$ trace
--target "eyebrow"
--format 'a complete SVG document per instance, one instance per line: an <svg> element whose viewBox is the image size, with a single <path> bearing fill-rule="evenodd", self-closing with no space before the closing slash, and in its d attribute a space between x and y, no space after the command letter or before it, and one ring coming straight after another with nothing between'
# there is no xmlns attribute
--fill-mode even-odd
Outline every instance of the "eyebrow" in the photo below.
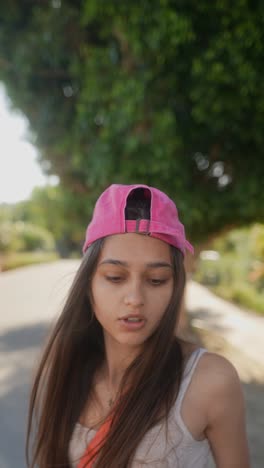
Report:
<svg viewBox="0 0 264 468"><path fill-rule="evenodd" d="M168 268L172 269L173 268L171 264L167 262L162 261L159 261L155 262L149 262L145 265L149 268ZM125 267L129 267L129 266L128 262L118 260L109 258L102 261L99 265L110 264Z"/></svg>

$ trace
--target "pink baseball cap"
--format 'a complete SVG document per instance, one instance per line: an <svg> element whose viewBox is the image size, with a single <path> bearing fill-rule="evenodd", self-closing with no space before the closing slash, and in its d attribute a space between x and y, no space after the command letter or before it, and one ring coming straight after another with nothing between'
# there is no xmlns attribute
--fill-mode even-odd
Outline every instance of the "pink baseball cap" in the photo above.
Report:
<svg viewBox="0 0 264 468"><path fill-rule="evenodd" d="M186 239L184 226L179 220L177 208L173 201L163 192L155 188L143 184L129 185L113 184L106 189L97 200L94 210L92 219L87 228L85 240L83 248L83 254L91 244L98 239L115 234L128 233L143 233L163 241L178 248L184 255L187 248L192 254L194 251L193 247ZM150 199L150 219L125 220L125 210L128 197L135 189L144 189L144 196Z"/></svg>

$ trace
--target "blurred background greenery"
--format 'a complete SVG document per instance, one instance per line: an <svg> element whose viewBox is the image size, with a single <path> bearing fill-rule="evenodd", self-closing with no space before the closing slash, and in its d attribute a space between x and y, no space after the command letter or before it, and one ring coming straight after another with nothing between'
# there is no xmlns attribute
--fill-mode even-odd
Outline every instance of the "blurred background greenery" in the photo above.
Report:
<svg viewBox="0 0 264 468"><path fill-rule="evenodd" d="M263 146L264 88L264 27L263 6L261 1L239 0L231 5L227 0L210 1L150 0L119 1L89 0L76 1L62 0L37 1L11 0L8 5L0 4L0 77L15 108L21 110L29 119L32 141L39 149L39 161L45 174L59 176L60 185L34 189L31 199L12 205L2 204L0 208L1 235L0 250L2 270L36 261L80 255L85 228L90 218L93 204L99 193L110 183L147 183L166 191L176 202L190 239L195 243L197 253L196 278L227 298L263 312L264 252L263 242L264 200L263 182L264 174Z"/></svg>
<svg viewBox="0 0 264 468"><path fill-rule="evenodd" d="M218 237L210 244L211 250L205 250L201 252L197 262L194 277L198 281L205 285L224 298L235 302L243 306L258 312L264 314L264 224L254 224L253 226L238 229L234 229L225 234Z"/></svg>

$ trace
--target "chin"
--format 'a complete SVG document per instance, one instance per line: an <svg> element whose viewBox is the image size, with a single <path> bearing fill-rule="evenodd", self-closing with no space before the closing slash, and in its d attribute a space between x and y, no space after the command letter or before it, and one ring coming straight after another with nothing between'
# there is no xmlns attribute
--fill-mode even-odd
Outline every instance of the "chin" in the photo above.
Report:
<svg viewBox="0 0 264 468"><path fill-rule="evenodd" d="M120 345L130 347L141 347L147 341L148 337L130 336L129 337L125 336L126 337L120 337L117 339L116 340Z"/></svg>

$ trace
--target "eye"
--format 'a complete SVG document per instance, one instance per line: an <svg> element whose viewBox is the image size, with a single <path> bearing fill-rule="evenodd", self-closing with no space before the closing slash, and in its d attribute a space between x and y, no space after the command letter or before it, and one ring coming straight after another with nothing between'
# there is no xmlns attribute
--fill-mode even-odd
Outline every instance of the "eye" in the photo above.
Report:
<svg viewBox="0 0 264 468"><path fill-rule="evenodd" d="M165 284L167 280L168 279L161 279L153 278L149 280L151 284L151 285L155 286L159 286Z"/></svg>
<svg viewBox="0 0 264 468"><path fill-rule="evenodd" d="M107 281L113 282L114 283L118 283L122 281L122 277L120 276L106 276Z"/></svg>

